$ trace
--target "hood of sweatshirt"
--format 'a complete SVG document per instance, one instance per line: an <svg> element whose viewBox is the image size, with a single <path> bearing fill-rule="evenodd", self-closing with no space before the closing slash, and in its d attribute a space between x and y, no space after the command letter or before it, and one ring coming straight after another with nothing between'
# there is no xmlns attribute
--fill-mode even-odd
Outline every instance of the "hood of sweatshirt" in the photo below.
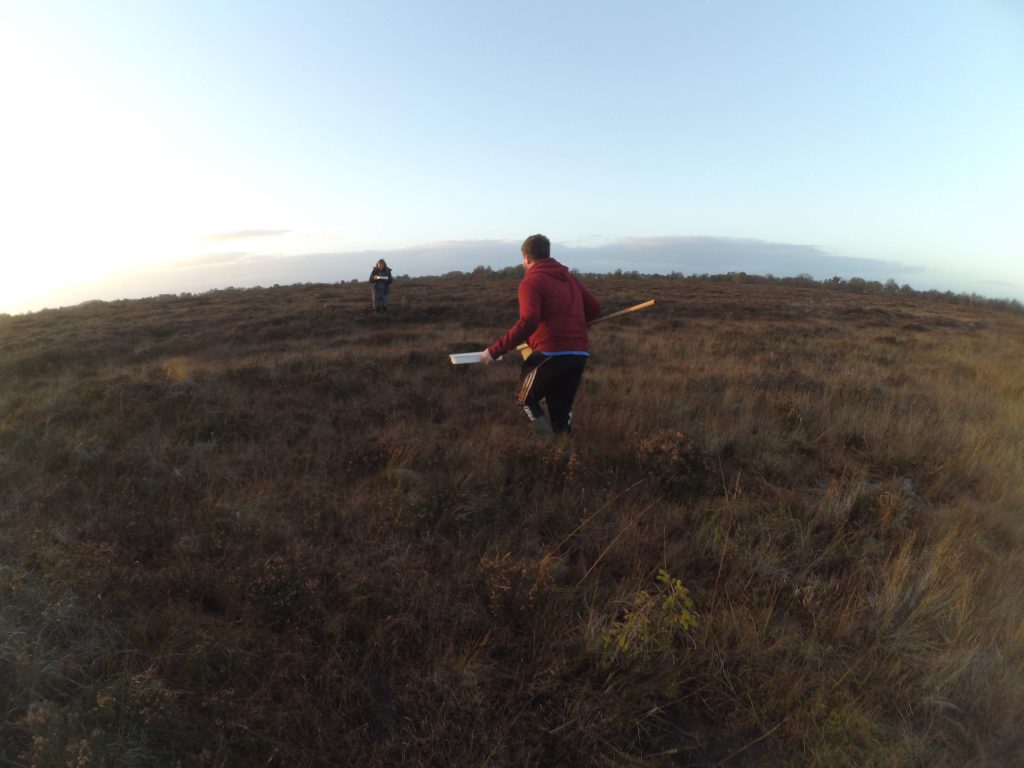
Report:
<svg viewBox="0 0 1024 768"><path fill-rule="evenodd" d="M528 276L538 276L543 275L548 278L556 279L564 281L568 281L570 277L569 269L551 257L545 259L541 259L533 263L528 272Z"/></svg>

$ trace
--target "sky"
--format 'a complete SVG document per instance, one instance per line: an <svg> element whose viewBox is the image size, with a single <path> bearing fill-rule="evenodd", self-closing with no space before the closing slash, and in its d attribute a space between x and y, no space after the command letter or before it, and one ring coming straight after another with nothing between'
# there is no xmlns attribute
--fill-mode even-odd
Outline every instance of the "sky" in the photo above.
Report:
<svg viewBox="0 0 1024 768"><path fill-rule="evenodd" d="M862 2L723 0L374 1L0 0L0 312L18 313L86 301L262 285L366 279L376 258L386 258L397 274L415 275L519 264L519 243L535 231L551 237L554 256L580 271L707 272L854 277L1024 301L1024 3L1019 0L866 0Z"/></svg>

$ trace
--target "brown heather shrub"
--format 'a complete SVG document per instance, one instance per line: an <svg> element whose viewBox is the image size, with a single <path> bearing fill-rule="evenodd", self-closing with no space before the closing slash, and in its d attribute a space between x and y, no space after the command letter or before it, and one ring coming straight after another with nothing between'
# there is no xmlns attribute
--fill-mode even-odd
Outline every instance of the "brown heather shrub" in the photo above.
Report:
<svg viewBox="0 0 1024 768"><path fill-rule="evenodd" d="M976 303L941 303L902 292L859 292L766 282L593 276L587 282L609 312L655 296L656 308L596 327L571 438L539 442L513 404L517 364L454 369L446 354L481 349L515 320L515 275L476 274L398 281L387 317L368 312L365 285L292 286L104 303L0 319L0 765L577 766L1010 766L1024 763L1024 474L1024 318Z"/></svg>
<svg viewBox="0 0 1024 768"><path fill-rule="evenodd" d="M701 494L711 485L711 463L708 457L694 441L679 432L664 432L643 437L637 446L636 453L641 472L651 479L656 487L664 491L669 498L681 499Z"/></svg>

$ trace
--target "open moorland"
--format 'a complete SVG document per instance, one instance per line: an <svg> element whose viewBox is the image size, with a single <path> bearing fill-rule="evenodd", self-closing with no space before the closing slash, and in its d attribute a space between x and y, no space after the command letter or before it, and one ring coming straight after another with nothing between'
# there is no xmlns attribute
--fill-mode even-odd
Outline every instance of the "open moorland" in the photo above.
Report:
<svg viewBox="0 0 1024 768"><path fill-rule="evenodd" d="M448 353L483 349L516 319L516 276L476 274L395 281L390 313L373 314L366 283L279 287L102 303L0 319L0 766L56 766L1017 766L1024 756L1024 316L908 295L687 279L604 276L586 282L609 312L655 297L656 307L596 326L572 436L542 442L513 403L519 363L452 367Z"/></svg>

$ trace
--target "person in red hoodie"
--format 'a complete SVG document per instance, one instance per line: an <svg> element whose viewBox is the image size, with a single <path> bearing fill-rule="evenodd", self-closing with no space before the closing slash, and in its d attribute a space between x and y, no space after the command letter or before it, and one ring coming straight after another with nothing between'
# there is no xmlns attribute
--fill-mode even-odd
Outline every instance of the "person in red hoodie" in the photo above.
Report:
<svg viewBox="0 0 1024 768"><path fill-rule="evenodd" d="M486 365L527 342L532 351L524 361L517 402L525 411L535 432L543 436L570 432L573 404L589 354L587 324L600 316L602 310L598 301L570 272L568 268L550 257L550 241L543 235L537 234L526 238L521 247L525 275L518 288L519 318L506 334L481 353L481 362ZM541 401L546 401L548 413L543 410Z"/></svg>

